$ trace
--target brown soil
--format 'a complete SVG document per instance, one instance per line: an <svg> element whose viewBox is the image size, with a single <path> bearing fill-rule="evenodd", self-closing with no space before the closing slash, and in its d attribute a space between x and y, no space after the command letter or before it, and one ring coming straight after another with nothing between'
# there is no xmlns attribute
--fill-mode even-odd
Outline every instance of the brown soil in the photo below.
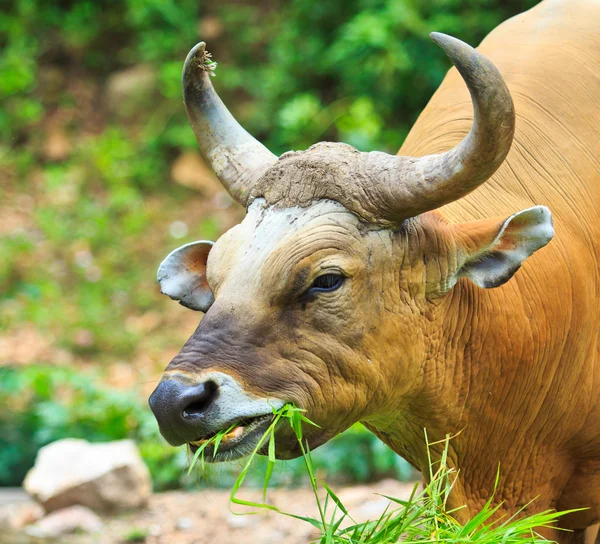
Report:
<svg viewBox="0 0 600 544"><path fill-rule="evenodd" d="M113 544L138 541L150 544L306 544L313 541L318 535L317 531L308 523L273 512L262 511L253 515L235 515L229 508L229 491L208 489L194 492L175 491L155 494L145 510L104 519L104 528L101 533L93 535L72 535L60 537L58 541L62 544ZM368 485L339 488L335 490L342 502L357 521L364 521L377 518L389 503L381 494L406 500L409 496L415 484L386 480ZM317 516L317 511L311 489L275 489L269 491L268 498L270 503L291 513L307 516ZM5 541L0 534L0 542L30 544L41 541L27 539L21 534L8 535L4 532ZM254 501L260 501L261 492L257 490L240 492L239 498ZM236 513L251 512L250 508L236 506L232 508ZM133 540L134 534L147 535L145 539Z"/></svg>

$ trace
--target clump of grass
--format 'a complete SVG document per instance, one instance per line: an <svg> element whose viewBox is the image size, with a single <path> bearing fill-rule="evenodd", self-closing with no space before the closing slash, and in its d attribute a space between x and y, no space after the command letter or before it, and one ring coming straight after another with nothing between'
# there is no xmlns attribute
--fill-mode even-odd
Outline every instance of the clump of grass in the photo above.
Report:
<svg viewBox="0 0 600 544"><path fill-rule="evenodd" d="M434 462L429 449L440 442L430 442L425 431L429 463L429 481L420 493L416 484L408 501L386 496L392 502L377 520L357 523L331 488L324 482L317 481L309 447L303 439L303 423L318 426L303 415L303 410L288 404L278 410L273 409L273 419L269 427L250 455L231 489L230 500L232 504L270 510L309 523L321 533L316 542L323 544L343 544L442 543L515 544L534 544L551 542L537 534L536 529L553 527L559 517L574 510L559 512L549 510L526 516L524 512L531 502L511 516L495 517L502 504L494 504L494 496L490 497L481 510L462 526L453 515L459 509L447 510L447 501L458 475L457 471L448 465L448 448L451 437L447 436L443 441L444 447L440 460ZM280 421L287 421L293 430L299 444L318 510L318 517L301 516L284 511L271 504L240 499L237 495L257 453L268 442L267 452L268 460L263 489L263 501L275 463L275 430ZM215 453L222 438L231 428L218 434L202 446L215 444ZM320 485L325 492L325 500L320 499ZM194 457L194 463L201 454L199 449ZM494 484L496 489L499 479L499 470Z"/></svg>
<svg viewBox="0 0 600 544"><path fill-rule="evenodd" d="M215 70L217 66L217 62L211 59L212 54L205 50L206 45L202 45L197 59L200 69L207 72L211 76L215 77Z"/></svg>

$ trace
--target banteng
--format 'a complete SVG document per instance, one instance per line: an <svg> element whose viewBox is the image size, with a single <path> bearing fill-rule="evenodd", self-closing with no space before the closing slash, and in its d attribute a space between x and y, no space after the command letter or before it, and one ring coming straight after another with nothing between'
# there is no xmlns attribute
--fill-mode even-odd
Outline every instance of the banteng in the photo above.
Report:
<svg viewBox="0 0 600 544"><path fill-rule="evenodd" d="M398 156L376 152L364 153L342 143L319 143L305 150L276 157L238 125L212 88L204 43L193 48L185 62L183 80L185 104L202 152L230 194L247 208L247 218L215 242L195 242L171 252L158 270L162 291L188 307L205 313L200 325L166 370L150 401L163 435L173 445L195 443L234 423L240 424L221 445L215 461L236 458L249 452L268 424L273 407L292 401L321 427L305 429L312 449L359 421L426 475L427 460L423 428L433 440L461 431L450 443L451 464L461 470L449 507L467 505L460 515L467 519L492 494L497 468L501 467L501 484L495 498L509 514L537 496L533 509L590 507L561 520L573 533L547 533L561 542L593 542L594 525L600 520L600 293L600 2L551 0L501 25L486 38L477 51L454 38L436 33L431 36L455 65L414 126ZM283 459L300 454L292 434L283 428L278 434L277 453Z"/></svg>

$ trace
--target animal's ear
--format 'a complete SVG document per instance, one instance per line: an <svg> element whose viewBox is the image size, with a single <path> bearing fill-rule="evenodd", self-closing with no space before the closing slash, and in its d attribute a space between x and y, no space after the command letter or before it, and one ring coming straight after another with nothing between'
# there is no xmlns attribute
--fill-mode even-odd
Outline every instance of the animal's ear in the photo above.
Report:
<svg viewBox="0 0 600 544"><path fill-rule="evenodd" d="M504 220L490 220L478 221L457 225L459 252L463 254L459 258L460 265L455 278L467 277L479 286L485 288L497 287L508 281L520 267L525 259L544 246L553 238L554 232L550 210L543 206L536 206L519 212Z"/></svg>
<svg viewBox="0 0 600 544"><path fill-rule="evenodd" d="M182 305L194 310L206 312L214 301L213 294L208 285L206 275L206 268L208 256L214 242L208 241L197 241L185 245L171 252L164 260L159 267L157 277L161 287L161 292L178 301Z"/></svg>

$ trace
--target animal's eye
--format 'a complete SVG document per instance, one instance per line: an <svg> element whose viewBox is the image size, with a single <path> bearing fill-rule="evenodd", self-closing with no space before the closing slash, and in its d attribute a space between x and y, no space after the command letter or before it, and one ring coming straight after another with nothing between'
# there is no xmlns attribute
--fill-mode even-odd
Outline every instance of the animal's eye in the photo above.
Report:
<svg viewBox="0 0 600 544"><path fill-rule="evenodd" d="M307 294L315 294L321 292L328 292L337 290L343 283L345 278L341 274L329 273L330 274L325 274L318 277L314 280L310 288L308 289Z"/></svg>

